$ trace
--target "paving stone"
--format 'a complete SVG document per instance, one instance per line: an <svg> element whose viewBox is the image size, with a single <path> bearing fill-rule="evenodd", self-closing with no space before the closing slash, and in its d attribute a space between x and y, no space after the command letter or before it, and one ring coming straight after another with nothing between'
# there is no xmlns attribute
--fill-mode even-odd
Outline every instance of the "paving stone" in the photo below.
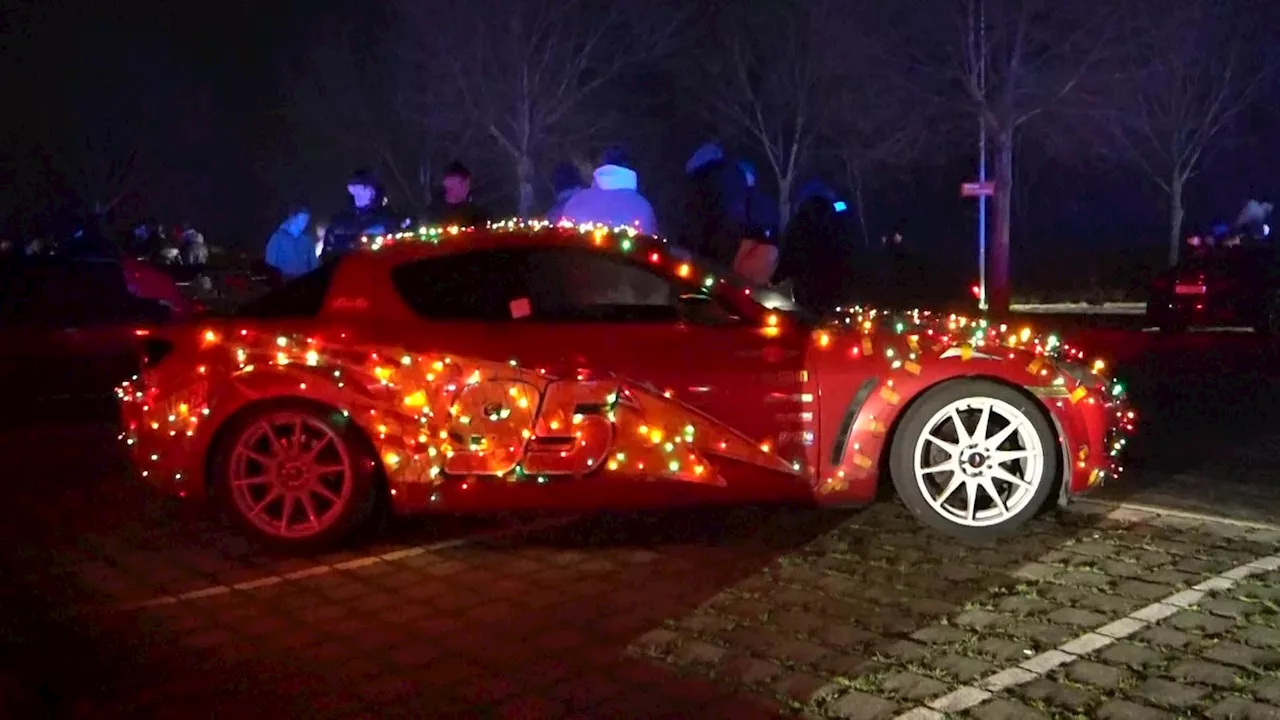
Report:
<svg viewBox="0 0 1280 720"><path fill-rule="evenodd" d="M1113 582L1112 578L1102 573L1088 570L1073 570L1059 574L1054 578L1055 582L1076 587L1099 589L1109 586Z"/></svg>
<svg viewBox="0 0 1280 720"><path fill-rule="evenodd" d="M1237 672L1230 668L1217 664L1196 660L1186 660L1178 663L1168 671L1169 676L1177 680L1190 683L1208 685L1219 688L1231 688L1237 684Z"/></svg>
<svg viewBox="0 0 1280 720"><path fill-rule="evenodd" d="M1237 696L1232 696L1224 699L1212 706L1205 714L1210 720L1280 720L1280 708L1251 701L1245 698Z"/></svg>
<svg viewBox="0 0 1280 720"><path fill-rule="evenodd" d="M928 664L954 677L961 682L965 683L988 674L994 669L992 664L975 658L952 654L948 654L940 658L931 658Z"/></svg>
<svg viewBox="0 0 1280 720"><path fill-rule="evenodd" d="M1280 706L1280 678L1273 676L1264 676L1249 686L1248 692L1258 699L1274 705Z"/></svg>
<svg viewBox="0 0 1280 720"><path fill-rule="evenodd" d="M1114 699L1108 701L1096 710L1095 717L1099 720L1163 720L1175 718L1173 714L1147 706L1123 700Z"/></svg>
<svg viewBox="0 0 1280 720"><path fill-rule="evenodd" d="M1162 663L1166 661L1166 656L1149 648L1130 642L1120 641L1099 652L1099 659L1109 664L1137 669L1141 669Z"/></svg>
<svg viewBox="0 0 1280 720"><path fill-rule="evenodd" d="M970 633L960 628L947 625L934 625L917 631L910 636L913 640L927 644L933 645L958 643L969 638Z"/></svg>
<svg viewBox="0 0 1280 720"><path fill-rule="evenodd" d="M1264 608L1260 604L1220 597L1216 597L1200 602L1199 607L1202 611L1215 615L1233 618L1244 618L1261 612Z"/></svg>
<svg viewBox="0 0 1280 720"><path fill-rule="evenodd" d="M1151 601L1161 599L1174 593L1175 587L1137 580L1127 580L1117 584L1112 590L1116 595L1137 598Z"/></svg>
<svg viewBox="0 0 1280 720"><path fill-rule="evenodd" d="M1001 599L996 606L1002 612L1020 616L1041 614L1051 610L1055 607L1053 603L1041 598L1022 595L1013 595Z"/></svg>
<svg viewBox="0 0 1280 720"><path fill-rule="evenodd" d="M900 672L887 676L881 683L880 690L886 693L906 700L917 701L922 701L945 694L949 689L947 685L937 680L909 672Z"/></svg>
<svg viewBox="0 0 1280 720"><path fill-rule="evenodd" d="M870 694L854 691L850 691L836 699L826 706L825 713L830 716L850 720L879 720L893 717L898 709L896 704Z"/></svg>
<svg viewBox="0 0 1280 720"><path fill-rule="evenodd" d="M902 640L893 643L879 650L877 654L904 662L914 662L925 658L929 655L929 651L923 646L910 641Z"/></svg>
<svg viewBox="0 0 1280 720"><path fill-rule="evenodd" d="M1108 617L1096 612L1072 608L1063 608L1050 613L1046 619L1055 624L1067 625L1079 628L1089 628L1101 626L1109 621Z"/></svg>
<svg viewBox="0 0 1280 720"><path fill-rule="evenodd" d="M1280 667L1280 653L1270 650L1255 648L1231 642L1224 641L1216 644L1203 652L1201 657L1226 665L1249 669L1274 670Z"/></svg>
<svg viewBox="0 0 1280 720"><path fill-rule="evenodd" d="M1036 654L1027 643L1020 642L1003 638L984 638L976 644L974 648L976 652L994 661L998 664L1004 664L1012 661L1021 662Z"/></svg>
<svg viewBox="0 0 1280 720"><path fill-rule="evenodd" d="M1158 678L1150 678L1134 690L1134 694L1148 704L1176 710L1183 710L1193 706L1210 693L1208 689L1203 687L1174 682Z"/></svg>
<svg viewBox="0 0 1280 720"><path fill-rule="evenodd" d="M1053 624L1030 621L1021 621L1005 629L1008 635L1033 641L1038 647L1055 647L1071 639L1077 634L1075 629Z"/></svg>
<svg viewBox="0 0 1280 720"><path fill-rule="evenodd" d="M1121 687L1131 676L1128 670L1085 660L1079 660L1066 666L1063 672L1067 678L1075 682L1108 690L1115 690Z"/></svg>
<svg viewBox="0 0 1280 720"><path fill-rule="evenodd" d="M774 680L784 673L785 669L773 661L745 656L735 656L722 661L717 672L726 677L732 678L746 685L755 685L768 683Z"/></svg>
<svg viewBox="0 0 1280 720"><path fill-rule="evenodd" d="M1080 713L1086 710L1097 702L1097 696L1088 690L1079 686L1068 684L1046 678L1042 678L1015 688L1015 692L1028 699L1056 706L1075 713Z"/></svg>
<svg viewBox="0 0 1280 720"><path fill-rule="evenodd" d="M952 622L959 627L978 630L1007 623L1009 616L984 610L969 610L957 616Z"/></svg>
<svg viewBox="0 0 1280 720"><path fill-rule="evenodd" d="M1136 634L1133 638L1144 643L1157 647L1179 650L1200 645L1204 641L1198 636L1193 635L1161 625L1152 625Z"/></svg>
<svg viewBox="0 0 1280 720"><path fill-rule="evenodd" d="M1048 581L1065 571L1062 568L1047 564L1036 562L1032 562L1019 568L1012 573L1012 577L1035 581Z"/></svg>
<svg viewBox="0 0 1280 720"><path fill-rule="evenodd" d="M1250 625L1237 631L1235 637L1241 642L1250 646L1265 649L1280 650L1280 629L1259 625Z"/></svg>
<svg viewBox="0 0 1280 720"><path fill-rule="evenodd" d="M983 703L970 711L970 715L981 720L1038 720L1047 718L1048 716L1021 703L1011 700L996 698Z"/></svg>
<svg viewBox="0 0 1280 720"><path fill-rule="evenodd" d="M1096 611L1101 613L1108 618L1126 615L1142 606L1145 601L1116 595L1100 593L1091 593L1077 600L1076 606L1083 609Z"/></svg>
<svg viewBox="0 0 1280 720"><path fill-rule="evenodd" d="M1173 616L1166 621L1167 625L1175 629L1206 635L1220 635L1236 627L1236 622L1231 619L1220 617L1197 611L1184 611Z"/></svg>

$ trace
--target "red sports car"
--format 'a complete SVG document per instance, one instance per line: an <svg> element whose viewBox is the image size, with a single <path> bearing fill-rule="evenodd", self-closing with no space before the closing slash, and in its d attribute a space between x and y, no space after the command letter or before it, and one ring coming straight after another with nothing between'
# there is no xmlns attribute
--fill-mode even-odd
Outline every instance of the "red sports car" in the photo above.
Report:
<svg viewBox="0 0 1280 720"><path fill-rule="evenodd" d="M618 232L513 223L474 231L434 231L371 240L369 247L284 286L232 317L157 332L142 374L120 388L125 434L141 474L162 489L187 498L216 497L249 533L274 544L301 549L333 544L362 523L380 501L398 513L617 508L712 502L798 501L837 506L869 504L887 480L921 521L964 539L981 540L1018 528L1051 500L1062 502L1120 472L1118 456L1134 420L1117 385L1052 338L952 316L851 309L822 322L806 316L778 294L714 272L659 239Z"/></svg>

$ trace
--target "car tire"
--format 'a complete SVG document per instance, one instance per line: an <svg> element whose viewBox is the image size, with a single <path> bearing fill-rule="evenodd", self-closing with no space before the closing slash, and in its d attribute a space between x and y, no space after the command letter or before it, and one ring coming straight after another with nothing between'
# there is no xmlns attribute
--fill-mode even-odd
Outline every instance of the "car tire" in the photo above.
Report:
<svg viewBox="0 0 1280 720"><path fill-rule="evenodd" d="M377 503L381 466L370 442L354 422L333 408L301 400L266 403L234 417L221 433L211 459L211 488L230 519L246 536L274 550L296 553L310 553L338 546L370 521Z"/></svg>
<svg viewBox="0 0 1280 720"><path fill-rule="evenodd" d="M1060 484L1061 468L1057 439L1046 413L1036 400L1007 385L988 380L967 379L948 382L929 390L911 405L895 431L890 448L889 470L899 497L913 515L928 526L966 542L984 543L1011 533L1038 514ZM966 432L962 436L954 426L957 416ZM986 425L980 425L985 411Z"/></svg>

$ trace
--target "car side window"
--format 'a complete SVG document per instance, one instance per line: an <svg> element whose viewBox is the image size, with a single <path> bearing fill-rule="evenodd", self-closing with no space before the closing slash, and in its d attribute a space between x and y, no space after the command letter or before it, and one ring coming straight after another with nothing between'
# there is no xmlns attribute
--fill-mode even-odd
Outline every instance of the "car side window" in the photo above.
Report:
<svg viewBox="0 0 1280 720"><path fill-rule="evenodd" d="M522 278L522 252L476 251L412 262L393 268L391 278L395 290L414 313L429 319L494 322L512 320L514 313L512 302L527 297Z"/></svg>
<svg viewBox="0 0 1280 720"><path fill-rule="evenodd" d="M526 262L532 319L550 321L673 322L679 319L677 302L681 294L696 291L692 286L685 288L653 272L618 258L586 250L556 248L529 252Z"/></svg>
<svg viewBox="0 0 1280 720"><path fill-rule="evenodd" d="M241 306L234 314L238 317L261 319L305 318L317 316L322 310L335 274L342 260L336 260L325 264L311 272L294 279L260 297Z"/></svg>

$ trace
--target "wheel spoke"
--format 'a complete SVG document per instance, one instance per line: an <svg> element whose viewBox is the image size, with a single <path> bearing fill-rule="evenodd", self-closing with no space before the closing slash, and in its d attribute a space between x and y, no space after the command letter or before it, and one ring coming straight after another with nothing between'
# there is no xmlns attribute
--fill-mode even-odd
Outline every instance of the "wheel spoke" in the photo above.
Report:
<svg viewBox="0 0 1280 720"><path fill-rule="evenodd" d="M1012 473L999 466L995 466L991 468L990 474L992 478L1000 480L1022 488L1030 489L1034 486L1027 480Z"/></svg>
<svg viewBox="0 0 1280 720"><path fill-rule="evenodd" d="M997 448L1012 436L1020 427L1024 419L1020 417L1011 419L1008 425L1002 429L986 441L986 445L991 448Z"/></svg>
<svg viewBox="0 0 1280 720"><path fill-rule="evenodd" d="M925 474L933 474L946 471L957 472L957 465L954 459L949 459L942 463L929 467L920 469L919 472Z"/></svg>
<svg viewBox="0 0 1280 720"><path fill-rule="evenodd" d="M973 482L965 482L966 498L966 518L971 524L976 517L976 510L977 490Z"/></svg>
<svg viewBox="0 0 1280 720"><path fill-rule="evenodd" d="M1003 451L999 450L991 452L991 461L996 465L1000 465L1010 462L1029 459L1032 455L1031 451L1023 449Z"/></svg>
<svg viewBox="0 0 1280 720"><path fill-rule="evenodd" d="M264 466L269 466L274 462L274 458L269 457L248 449L241 449L240 451L245 458L251 459Z"/></svg>
<svg viewBox="0 0 1280 720"><path fill-rule="evenodd" d="M925 440L932 443L942 449L954 458L959 453L959 445L943 440L932 434L926 434Z"/></svg>
<svg viewBox="0 0 1280 720"><path fill-rule="evenodd" d="M340 502L340 497L318 482L312 485L310 489L312 493L319 495L332 503L336 503Z"/></svg>
<svg viewBox="0 0 1280 720"><path fill-rule="evenodd" d="M319 520L316 514L314 504L309 493L301 493L299 500L303 507L313 527L319 527Z"/></svg>
<svg viewBox="0 0 1280 720"><path fill-rule="evenodd" d="M244 487L271 483L274 481L272 477L268 476L256 476L254 477L248 477L236 478L232 480L232 485L239 487Z"/></svg>
<svg viewBox="0 0 1280 720"><path fill-rule="evenodd" d="M283 535L287 530L291 514L294 508L294 497L287 493L284 498L280 522L280 531Z"/></svg>
<svg viewBox="0 0 1280 720"><path fill-rule="evenodd" d="M332 438L328 435L325 435L322 439L313 446L306 454L307 459L314 460L321 451L330 444Z"/></svg>
<svg viewBox="0 0 1280 720"><path fill-rule="evenodd" d="M274 489L266 495L267 496L252 509L250 514L255 517L261 515L267 506L282 494L278 489Z"/></svg>
<svg viewBox="0 0 1280 720"><path fill-rule="evenodd" d="M976 487L980 487L993 501L999 509L1001 517L1008 514L1008 506L995 487L990 477L984 477L979 479L974 483Z"/></svg>
<svg viewBox="0 0 1280 720"><path fill-rule="evenodd" d="M259 425L260 431L265 434L269 440L273 453L277 456L281 456L285 454L285 450L280 441L276 436L273 428L270 423L264 422Z"/></svg>
<svg viewBox="0 0 1280 720"><path fill-rule="evenodd" d="M955 428L957 436L957 444L962 446L970 443L971 437L960 416L957 408L953 406L950 411L950 419Z"/></svg>
<svg viewBox="0 0 1280 720"><path fill-rule="evenodd" d="M340 472L345 473L347 469L345 464L340 464L336 465L319 465L314 468L315 474L319 476L328 475Z"/></svg>
<svg viewBox="0 0 1280 720"><path fill-rule="evenodd" d="M301 449L305 433L304 428L303 419L301 416L297 416L294 421L293 430L293 441L290 449L296 451Z"/></svg>
<svg viewBox="0 0 1280 720"><path fill-rule="evenodd" d="M965 478L960 474L956 472L942 492L937 495L937 502L940 506L945 503L957 489L965 483Z"/></svg>
<svg viewBox="0 0 1280 720"><path fill-rule="evenodd" d="M982 407L977 426L972 436L975 441L982 443L986 441L992 407L990 403L984 403Z"/></svg>

